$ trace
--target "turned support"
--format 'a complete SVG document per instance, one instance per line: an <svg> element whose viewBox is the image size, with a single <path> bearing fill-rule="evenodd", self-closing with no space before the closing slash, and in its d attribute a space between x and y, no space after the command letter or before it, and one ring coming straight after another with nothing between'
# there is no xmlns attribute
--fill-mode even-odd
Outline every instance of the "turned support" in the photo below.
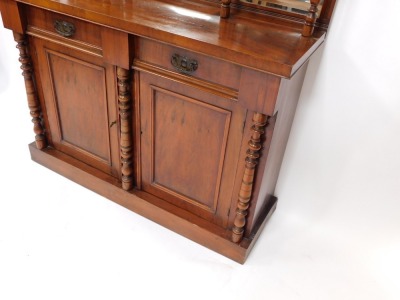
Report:
<svg viewBox="0 0 400 300"><path fill-rule="evenodd" d="M21 63L22 75L24 78L28 104L34 127L35 138L36 146L39 150L45 148L47 144L44 132L43 124L42 115L40 104L38 97L34 80L34 76L33 71L31 57L29 56L28 43L25 35L15 32L13 33L14 39L17 43L17 48L19 51L19 62Z"/></svg>
<svg viewBox="0 0 400 300"><path fill-rule="evenodd" d="M320 0L311 0L311 5L309 10L306 16L305 22L303 28L302 35L306 37L312 36L317 18L318 6L320 2Z"/></svg>
<svg viewBox="0 0 400 300"><path fill-rule="evenodd" d="M230 15L230 6L231 0L222 0L221 2L220 17L223 18L228 18Z"/></svg>
<svg viewBox="0 0 400 300"><path fill-rule="evenodd" d="M125 190L130 190L133 186L133 165L132 156L133 146L131 124L132 109L130 89L130 85L129 82L130 78L130 74L129 70L118 67L117 68L118 96L118 102L120 121L120 145L121 169L122 188Z"/></svg>
<svg viewBox="0 0 400 300"><path fill-rule="evenodd" d="M261 138L265 131L268 119L266 115L259 113L254 113L253 119L252 134L248 144L248 149L246 153L245 168L239 193L235 218L232 230L232 242L238 243L243 239L244 229L246 222L246 218L251 199L256 167L258 163L260 155L260 151L262 147Z"/></svg>

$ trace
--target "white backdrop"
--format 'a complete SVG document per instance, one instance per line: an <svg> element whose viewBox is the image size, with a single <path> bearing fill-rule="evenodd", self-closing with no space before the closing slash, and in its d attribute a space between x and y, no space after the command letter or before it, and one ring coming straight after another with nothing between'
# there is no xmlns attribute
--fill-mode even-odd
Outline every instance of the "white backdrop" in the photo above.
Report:
<svg viewBox="0 0 400 300"><path fill-rule="evenodd" d="M400 61L399 57L400 1L339 0L326 44L316 54L311 61L299 104L276 192L279 198L278 209L265 229L247 262L242 266L187 240L89 191L30 161L27 146L33 139L17 52L10 32L0 28L0 138L0 299L165 299L308 299L400 299Z"/></svg>

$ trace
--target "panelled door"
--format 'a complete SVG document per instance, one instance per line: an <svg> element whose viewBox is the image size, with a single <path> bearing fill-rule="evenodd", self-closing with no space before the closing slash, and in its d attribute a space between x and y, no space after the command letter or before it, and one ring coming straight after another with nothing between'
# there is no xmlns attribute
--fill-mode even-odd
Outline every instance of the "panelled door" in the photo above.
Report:
<svg viewBox="0 0 400 300"><path fill-rule="evenodd" d="M234 100L218 96L205 90L201 90L177 81L140 71L139 80L139 100L141 123L141 181L142 189L163 199L177 206L194 213L223 227L227 226L227 218L231 204L238 157L243 134L243 127L245 120L245 112Z"/></svg>
<svg viewBox="0 0 400 300"><path fill-rule="evenodd" d="M97 57L62 45L46 41L39 38L31 38L31 43L36 51L36 76L43 88L39 90L47 124L46 128L52 130L47 133L51 145L55 148L115 177L119 176L118 126L117 119L115 67L104 63L101 57Z"/></svg>

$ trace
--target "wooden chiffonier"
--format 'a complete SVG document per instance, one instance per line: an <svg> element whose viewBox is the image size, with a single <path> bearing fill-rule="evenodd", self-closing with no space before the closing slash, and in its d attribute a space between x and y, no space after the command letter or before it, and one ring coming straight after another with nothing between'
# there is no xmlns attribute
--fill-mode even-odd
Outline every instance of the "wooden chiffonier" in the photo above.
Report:
<svg viewBox="0 0 400 300"><path fill-rule="evenodd" d="M274 190L309 58L323 42L335 2L335 0L313 1L305 7L304 1L232 1L134 0L130 1L82 0L0 0L0 10L5 28L13 30L25 81L28 103L34 128L35 140L29 147L33 160L94 191L172 230L236 261L243 263L276 205Z"/></svg>

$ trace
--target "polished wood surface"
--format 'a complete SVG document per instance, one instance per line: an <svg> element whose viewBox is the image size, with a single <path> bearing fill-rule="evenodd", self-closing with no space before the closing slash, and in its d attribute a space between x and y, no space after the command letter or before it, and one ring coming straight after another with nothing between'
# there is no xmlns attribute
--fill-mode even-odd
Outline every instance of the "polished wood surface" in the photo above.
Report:
<svg viewBox="0 0 400 300"><path fill-rule="evenodd" d="M69 36L69 40L80 41L94 46L101 47L101 27L97 25L60 14L48 11L34 7L29 7L24 10L28 21L28 25L42 31L50 32L54 34L58 34L55 28L55 21L62 21L67 22L74 25L75 29L73 35Z"/></svg>
<svg viewBox="0 0 400 300"><path fill-rule="evenodd" d="M265 137L261 154L258 165L259 172L256 177L253 192L254 205L249 208L247 219L246 234L251 234L251 230L256 226L256 222L264 212L265 208L270 206L274 199L275 189L279 175L280 167L281 166L295 113L304 78L307 70L307 63L299 70L291 80L285 79L281 80L274 110L269 119L266 129Z"/></svg>
<svg viewBox="0 0 400 300"><path fill-rule="evenodd" d="M328 28L328 26L333 15L334 9L336 2L336 0L324 0L324 4L321 10L319 17L317 21L318 24L325 28Z"/></svg>
<svg viewBox="0 0 400 300"><path fill-rule="evenodd" d="M33 119L36 144L29 145L33 160L124 206L236 261L243 263L276 206L275 187L309 58L324 41L325 33L317 24L314 31L315 12L310 8L309 38L302 36L303 23L287 17L248 11L233 7L228 13L229 1L186 1L180 0L150 1L16 0L0 0L0 8L6 28L13 29L25 81L29 108Z"/></svg>
<svg viewBox="0 0 400 300"><path fill-rule="evenodd" d="M110 127L111 123L117 120L115 98L116 88L114 84L115 73L114 68L103 63L101 59L87 55L41 39L32 39L32 44L36 49L38 65L36 69L42 85L47 88L42 89L43 96L42 103L46 107L47 115L46 125L52 142L51 146L64 152L79 158L96 167L115 176L119 174L118 167L119 163L117 142L118 138L117 126Z"/></svg>
<svg viewBox="0 0 400 300"><path fill-rule="evenodd" d="M32 65L31 59L29 55L28 44L26 36L16 32L14 34L14 38L17 43L17 48L19 51L19 60L21 64L21 68L24 79L27 96L28 104L30 112L34 126L35 139L37 148L42 149L47 146L47 142L45 137L44 132L41 108L38 97L34 80Z"/></svg>
<svg viewBox="0 0 400 300"><path fill-rule="evenodd" d="M222 0L221 3L221 9L220 14L221 18L228 18L230 15L230 5L231 1L229 0Z"/></svg>
<svg viewBox="0 0 400 300"><path fill-rule="evenodd" d="M122 188L125 190L129 190L133 188L133 161L132 157L133 151L132 119L132 105L130 89L131 86L130 81L130 71L119 67L117 68L118 102L120 122L120 145L121 167L121 172ZM117 125L117 121L115 121L109 126Z"/></svg>
<svg viewBox="0 0 400 300"><path fill-rule="evenodd" d="M196 71L190 73L191 77L198 78L216 84L238 91L241 77L241 67L223 60L217 59L184 49L147 39L143 38L137 41L136 55L137 59L157 67L174 72L182 73L174 67L171 62L172 55L178 55L196 61L198 65ZM229 77L225 75L229 73Z"/></svg>
<svg viewBox="0 0 400 300"><path fill-rule="evenodd" d="M16 33L24 34L26 27L26 20L22 14L20 9L15 1L5 0L0 0L0 10L4 27L12 30Z"/></svg>
<svg viewBox="0 0 400 300"><path fill-rule="evenodd" d="M259 224L257 224L257 230L255 235L248 238L244 238L240 244L232 243L227 236L228 232L207 222L200 218L149 194L134 190L129 193L121 189L118 182L114 178L103 173L79 161L53 149L47 148L43 151L39 151L32 143L29 147L31 156L34 161L75 182L143 216L192 240L237 262L243 264L246 260L256 242L258 237L274 211L276 207L276 199L271 202L271 206L266 209L267 213ZM138 240L138 247L147 247Z"/></svg>
<svg viewBox="0 0 400 300"><path fill-rule="evenodd" d="M246 218L252 197L253 186L256 168L260 155L260 151L262 147L261 139L265 131L264 127L267 125L268 119L266 115L259 113L254 113L253 120L254 124L251 129L252 131L251 138L248 143L248 149L246 152L245 167L240 188L238 201L237 204L236 214L233 225L232 232L232 242L238 243L243 239L244 229L246 222Z"/></svg>
<svg viewBox="0 0 400 300"><path fill-rule="evenodd" d="M217 224L226 227L228 223L226 219L230 206L238 156L243 133L242 128L246 112L234 101L228 98L219 97L211 93L199 90L196 86L189 86L176 81L149 74L143 71L139 78L140 84L141 130L142 186L143 190L167 200L172 203L195 213Z"/></svg>
<svg viewBox="0 0 400 300"><path fill-rule="evenodd" d="M307 16L307 12L310 8L310 3L299 0L277 0L265 1L267 0L259 1L253 0L249 2L246 0L231 0L231 7L242 10L246 9L252 11L256 11L261 14L273 15L274 17L286 19L299 23L304 24ZM320 2L318 6L318 18L315 24L317 28L327 29L331 20L336 0L325 0ZM268 2L272 4L278 4L279 6L275 7L272 5L267 5ZM296 7L299 9L291 9Z"/></svg>
<svg viewBox="0 0 400 300"><path fill-rule="evenodd" d="M119 1L111 1L58 0L52 1L30 0L18 0L19 3L25 3L39 6L107 26L119 29L123 31L161 41L239 64L285 77L291 77L323 41L325 32L321 31L316 32L313 37L306 39L307 43L303 43L302 30L302 24L247 12L233 14L227 19L221 19L219 15L219 6L207 1L193 1L173 0L157 1L153 0L124 2L123 10Z"/></svg>
<svg viewBox="0 0 400 300"><path fill-rule="evenodd" d="M312 0L310 1L311 5L305 19L305 23L303 27L302 35L306 37L308 37L312 35L313 34L317 19L318 6L320 2L320 0Z"/></svg>

